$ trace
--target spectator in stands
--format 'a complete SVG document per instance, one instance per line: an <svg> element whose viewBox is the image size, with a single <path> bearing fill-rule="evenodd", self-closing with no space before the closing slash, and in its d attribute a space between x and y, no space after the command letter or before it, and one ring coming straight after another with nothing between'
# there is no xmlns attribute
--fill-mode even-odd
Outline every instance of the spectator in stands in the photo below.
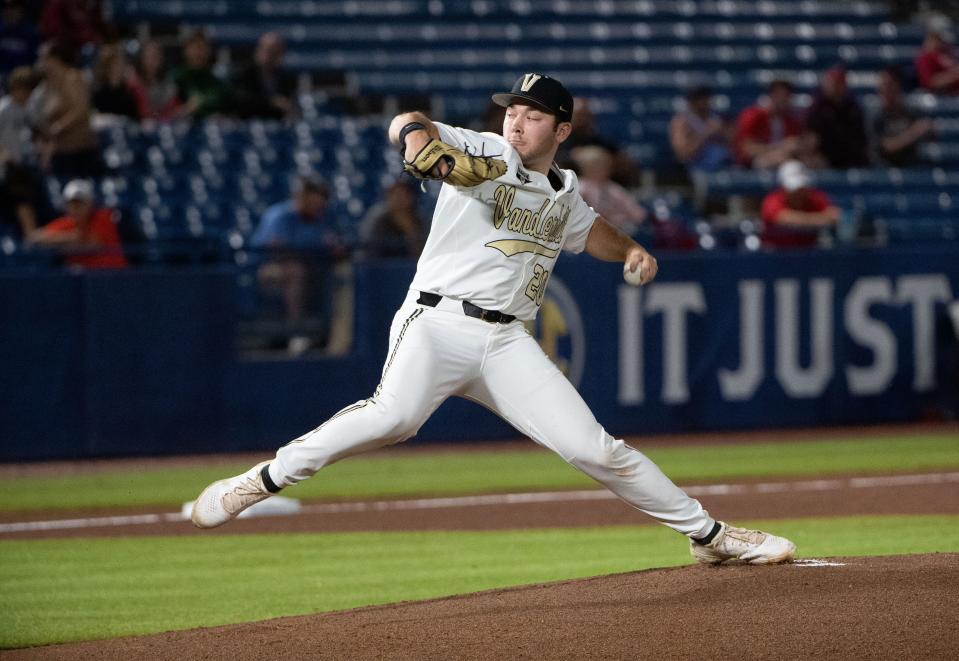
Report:
<svg viewBox="0 0 959 661"><path fill-rule="evenodd" d="M183 44L183 65L174 71L173 80L176 86L178 99L182 104L180 115L202 118L212 115L227 112L229 99L227 86L212 71L212 52L210 43L203 31L197 30L192 33Z"/></svg>
<svg viewBox="0 0 959 661"><path fill-rule="evenodd" d="M959 94L959 59L952 48L946 41L938 30L928 30L919 53L915 60L915 67L919 82L921 86L933 92L941 94Z"/></svg>
<svg viewBox="0 0 959 661"><path fill-rule="evenodd" d="M743 110L737 118L734 141L736 160L740 165L757 169L775 168L787 160L798 159L810 167L823 166L823 160L817 149L816 137L805 131L801 117L792 107L793 87L789 81L775 80L768 85L766 93L756 104Z"/></svg>
<svg viewBox="0 0 959 661"><path fill-rule="evenodd" d="M93 185L89 180L76 179L71 181L64 187L63 195L68 213L29 235L28 242L34 245L54 249L64 254L65 263L72 267L91 268L124 268L127 264L110 209L95 207Z"/></svg>
<svg viewBox="0 0 959 661"><path fill-rule="evenodd" d="M23 163L29 160L32 150L31 145L28 102L36 81L31 67L18 67L12 71L7 82L8 94L0 98L0 163Z"/></svg>
<svg viewBox="0 0 959 661"><path fill-rule="evenodd" d="M266 260L258 269L257 277L262 291L281 294L284 302L286 317L291 329L297 329L311 306L317 299L321 314L329 307L329 270L334 259L345 254L345 249L337 233L330 224L327 215L328 191L324 182L313 174L297 177L292 187L291 199L268 207L251 239L251 246L264 251ZM313 340L303 335L297 334L289 339L288 348L291 353L300 354L310 348Z"/></svg>
<svg viewBox="0 0 959 661"><path fill-rule="evenodd" d="M241 70L233 82L233 91L237 110L241 117L272 119L283 119L295 116L297 109L295 98L297 83L295 76L280 67L285 53L285 44L281 36L275 32L267 32L260 36L253 57L253 61Z"/></svg>
<svg viewBox="0 0 959 661"><path fill-rule="evenodd" d="M670 144L676 159L691 171L715 172L731 164L732 156L729 148L730 138L730 131L722 117L711 108L712 90L706 86L698 86L688 91L686 108L673 117L669 125Z"/></svg>
<svg viewBox="0 0 959 661"><path fill-rule="evenodd" d="M807 128L817 136L819 147L829 166L835 168L865 167L869 165L867 136L864 115L861 107L853 95L848 91L845 66L838 65L827 70L821 78L820 90L807 112L806 120Z"/></svg>
<svg viewBox="0 0 959 661"><path fill-rule="evenodd" d="M102 0L48 0L40 19L41 31L46 39L59 42L76 51L86 44L102 44L109 29L103 19Z"/></svg>
<svg viewBox="0 0 959 661"><path fill-rule="evenodd" d="M43 166L57 176L68 178L79 178L97 176L102 170L102 163L99 152L97 138L91 124L90 88L84 75L73 63L73 54L61 45L47 42L41 46L38 67L43 76L43 81L33 94L30 101L31 115L37 124L40 159Z"/></svg>
<svg viewBox="0 0 959 661"><path fill-rule="evenodd" d="M162 121L174 119L178 115L179 101L177 95L177 89L166 69L164 51L159 42L150 40L142 44L130 82L130 87L136 100L140 119Z"/></svg>
<svg viewBox="0 0 959 661"><path fill-rule="evenodd" d="M812 187L808 171L802 163L793 159L781 165L778 170L779 188L767 194L762 203L761 216L764 223L763 240L764 245L777 248L807 248L816 246L820 230L835 226L840 219L841 210L833 205L825 193Z"/></svg>
<svg viewBox="0 0 959 661"><path fill-rule="evenodd" d="M897 67L891 67L879 72L877 90L881 108L872 123L873 133L878 159L885 164L900 167L919 164L918 145L934 133L934 123L928 118L921 118L909 109L904 100L901 84L901 74Z"/></svg>
<svg viewBox="0 0 959 661"><path fill-rule="evenodd" d="M130 69L122 45L117 42L102 45L98 52L94 73L92 103L97 112L102 114L139 120L139 110L136 98L130 84Z"/></svg>
<svg viewBox="0 0 959 661"><path fill-rule="evenodd" d="M573 150L572 155L580 173L579 179L580 193L583 198L593 209L626 234L633 235L645 219L647 213L625 188L611 179L613 167L613 158L609 151L598 145L579 146Z"/></svg>
<svg viewBox="0 0 959 661"><path fill-rule="evenodd" d="M52 218L43 180L36 171L28 166L12 162L8 162L0 167L0 222L0 234L6 234L18 239L25 239L39 226Z"/></svg>
<svg viewBox="0 0 959 661"><path fill-rule="evenodd" d="M626 187L633 187L639 184L639 173L636 165L626 153L622 151L617 143L600 134L595 124L595 118L587 98L577 96L574 100L574 106L572 116L572 130L567 140L563 142L557 155L557 162L564 168L575 168L575 161L571 158L572 150L577 147L590 145L604 147L613 157L613 180ZM502 126L496 131L501 132Z"/></svg>
<svg viewBox="0 0 959 661"><path fill-rule="evenodd" d="M372 259L396 257L418 258L423 249L428 231L426 223L417 208L417 195L415 185L402 181L396 181L385 192L383 201L374 206L369 210L360 227L360 237L363 254Z"/></svg>
<svg viewBox="0 0 959 661"><path fill-rule="evenodd" d="M42 179L31 166L32 158L31 131L28 120L28 101L34 86L34 76L30 67L18 67L11 72L8 82L9 93L0 99L0 225L13 226L13 234L18 237L25 237L37 227L44 201Z"/></svg>
<svg viewBox="0 0 959 661"><path fill-rule="evenodd" d="M36 27L27 21L24 16L24 5L23 0L2 0L2 13L0 13L0 80L2 80L16 68L23 66L31 66L36 59L39 45L39 36Z"/></svg>

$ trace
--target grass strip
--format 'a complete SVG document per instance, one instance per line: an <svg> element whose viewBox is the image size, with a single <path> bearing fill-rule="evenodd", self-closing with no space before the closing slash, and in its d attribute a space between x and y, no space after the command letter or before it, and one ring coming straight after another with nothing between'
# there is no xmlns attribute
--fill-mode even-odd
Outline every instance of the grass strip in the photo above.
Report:
<svg viewBox="0 0 959 661"><path fill-rule="evenodd" d="M5 599L0 614L0 647L8 648L208 626L456 594L501 587L691 563L684 540L660 525L622 527L476 532L418 532L80 539L0 542L0 587ZM959 551L959 516L916 516L912 517L856 517L745 522L789 536L797 542L802 556L871 555Z"/></svg>
<svg viewBox="0 0 959 661"><path fill-rule="evenodd" d="M596 484L553 454L533 447L528 451L449 453L403 453L402 449L370 457L359 456L324 469L318 476L284 491L284 495L305 499L347 499L583 488ZM938 435L912 436L777 443L657 447L645 452L676 482L763 477L892 472L959 468L959 439ZM228 464L211 459L210 465L191 468L169 468L44 477L11 477L0 482L0 511L154 505L178 508L182 503L193 499L209 482L247 470L248 465Z"/></svg>

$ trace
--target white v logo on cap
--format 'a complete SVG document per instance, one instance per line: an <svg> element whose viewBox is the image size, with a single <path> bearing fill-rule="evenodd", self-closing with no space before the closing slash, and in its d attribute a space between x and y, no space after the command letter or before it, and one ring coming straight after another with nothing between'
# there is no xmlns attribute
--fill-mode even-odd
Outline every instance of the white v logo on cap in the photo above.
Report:
<svg viewBox="0 0 959 661"><path fill-rule="evenodd" d="M525 92L529 92L532 87L543 76L536 74L531 73L524 75L523 82L521 86L521 91Z"/></svg>

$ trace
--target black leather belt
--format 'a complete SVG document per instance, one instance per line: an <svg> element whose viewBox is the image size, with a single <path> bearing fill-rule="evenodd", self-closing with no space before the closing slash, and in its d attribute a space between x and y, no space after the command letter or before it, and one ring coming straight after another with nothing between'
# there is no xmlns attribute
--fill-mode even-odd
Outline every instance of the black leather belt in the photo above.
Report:
<svg viewBox="0 0 959 661"><path fill-rule="evenodd" d="M509 323L516 319L515 315L510 315L497 311L483 309L467 301L463 301L462 304L464 314L490 323ZM436 307L442 298L442 296L438 294L426 292L421 292L416 303L430 307Z"/></svg>

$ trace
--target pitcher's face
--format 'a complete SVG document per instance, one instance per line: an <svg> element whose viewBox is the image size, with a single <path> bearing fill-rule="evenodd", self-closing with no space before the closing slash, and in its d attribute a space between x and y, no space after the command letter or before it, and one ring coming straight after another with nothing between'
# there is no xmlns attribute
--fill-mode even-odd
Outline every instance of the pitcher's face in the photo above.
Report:
<svg viewBox="0 0 959 661"><path fill-rule="evenodd" d="M535 169L534 165L542 161L548 161L547 166L551 163L559 146L569 135L571 124L567 122L558 122L556 116L532 106L512 104L506 110L503 127L503 135L507 141L520 155L525 165Z"/></svg>

